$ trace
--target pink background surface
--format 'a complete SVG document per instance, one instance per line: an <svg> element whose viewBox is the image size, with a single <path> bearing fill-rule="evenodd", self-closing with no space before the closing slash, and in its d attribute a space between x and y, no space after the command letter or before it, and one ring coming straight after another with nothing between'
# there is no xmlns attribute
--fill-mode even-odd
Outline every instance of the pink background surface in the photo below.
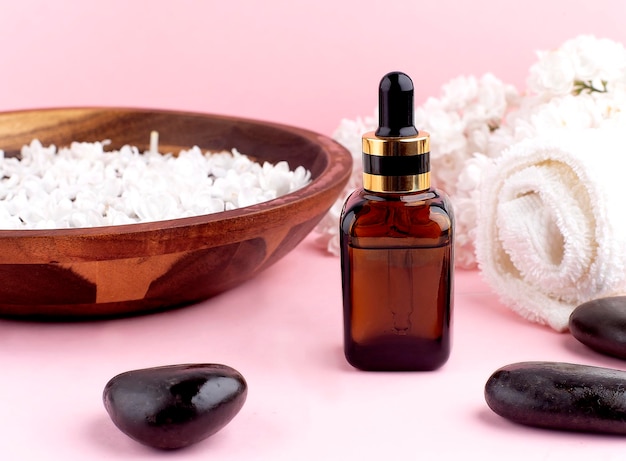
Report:
<svg viewBox="0 0 626 461"><path fill-rule="evenodd" d="M130 319L72 324L45 324L0 320L0 343L2 422L0 449L3 459L226 459L230 460L407 459L621 459L625 448L622 438L552 432L513 425L490 412L482 397L485 380L500 366L522 360L559 360L623 368L625 363L590 352L573 339L523 321L505 309L474 272L458 272L454 349L446 367L435 373L373 374L354 371L344 361L341 349L341 303L338 259L322 253L309 238L286 258L246 285L216 298L185 309ZM457 75L491 73L522 88L535 50L552 48L582 32L626 42L626 1L503 1L302 1L106 1L0 1L0 110L73 105L117 105L214 112L276 121L331 134L342 118L371 114L376 104L376 86L383 73L395 69L407 71L417 84L417 103L438 93L442 84ZM114 427L102 407L101 392L107 381L119 372L142 367L189 362L222 362L239 369L249 381L249 398L240 414L219 434L184 451L157 453L130 440Z"/></svg>
<svg viewBox="0 0 626 461"><path fill-rule="evenodd" d="M0 325L2 424L0 451L3 459L109 460L113 459L240 460L292 461L297 460L502 460L623 460L624 438L555 432L516 425L490 412L483 397L484 384L493 371L506 364L526 360L553 360L623 368L624 362L593 353L570 336L530 324L501 306L495 296L483 285L477 272L457 272L453 350L450 360L440 371L423 373L366 373L353 370L342 357L341 289L338 260L319 251L310 237L288 256L250 282L217 298L185 308L142 317L76 324L43 324L1 320ZM107 416L100 398L105 382L120 372L144 367L191 362L225 363L241 371L249 385L248 398L239 414L221 431L204 441L177 452L159 452L134 442L119 431Z"/></svg>
<svg viewBox="0 0 626 461"><path fill-rule="evenodd" d="M626 43L626 2L619 0L528 0L521 2L490 0L388 0L376 2L365 0L323 0L209 1L109 0L105 2L26 0L0 0L0 110L52 106L83 105L115 105L192 110L258 118L292 124L331 135L341 118L371 114L376 104L376 88L382 75L391 70L403 70L412 76L417 86L416 103L439 94L441 85L457 75L491 72L503 80L523 88L529 66L535 59L535 51L555 47L580 33L591 33Z"/></svg>

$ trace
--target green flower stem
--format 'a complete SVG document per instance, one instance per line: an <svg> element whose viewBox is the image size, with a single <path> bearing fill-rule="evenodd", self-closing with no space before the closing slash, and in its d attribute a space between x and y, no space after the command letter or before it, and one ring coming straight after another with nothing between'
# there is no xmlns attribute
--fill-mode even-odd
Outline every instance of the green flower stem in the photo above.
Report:
<svg viewBox="0 0 626 461"><path fill-rule="evenodd" d="M601 81L602 85L602 88L598 88L594 87L592 81L588 81L576 80L574 83L574 88L572 92L575 95L579 95L584 92L593 93L591 92L607 93L607 86L608 82L604 80Z"/></svg>

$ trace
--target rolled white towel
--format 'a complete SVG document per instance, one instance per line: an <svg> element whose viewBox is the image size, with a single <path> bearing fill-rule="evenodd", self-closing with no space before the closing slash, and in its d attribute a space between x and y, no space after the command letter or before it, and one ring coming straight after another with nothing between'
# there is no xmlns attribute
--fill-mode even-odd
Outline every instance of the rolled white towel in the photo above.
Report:
<svg viewBox="0 0 626 461"><path fill-rule="evenodd" d="M577 131L563 130L548 137L530 138L513 145L498 158L482 184L476 241L476 256L484 277L506 305L529 320L549 326L558 331L567 331L569 315L576 306L591 299L622 293L626 291L626 134L604 128Z"/></svg>

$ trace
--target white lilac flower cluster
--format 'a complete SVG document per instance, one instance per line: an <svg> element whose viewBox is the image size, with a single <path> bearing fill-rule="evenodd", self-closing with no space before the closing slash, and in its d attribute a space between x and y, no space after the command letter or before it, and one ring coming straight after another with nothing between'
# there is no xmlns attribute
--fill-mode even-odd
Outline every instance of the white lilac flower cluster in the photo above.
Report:
<svg viewBox="0 0 626 461"><path fill-rule="evenodd" d="M474 247L481 179L493 162L508 146L523 139L565 128L578 129L603 126L609 124L626 126L626 51L623 45L610 40L583 35L566 42L557 49L538 52L538 60L530 68L525 92L521 94L511 85L505 84L490 73L480 77L464 76L454 79L442 87L440 98L430 98L415 111L415 126L431 133L431 165L434 186L442 189L450 195L456 216L456 262L459 267L468 268L476 267ZM335 139L352 152L355 162L354 175L344 194L318 228L320 238L334 255L338 253L338 231L337 224L343 201L347 193L361 184L361 134L375 128L376 120L375 116L354 121L343 120L334 135Z"/></svg>
<svg viewBox="0 0 626 461"><path fill-rule="evenodd" d="M0 229L47 229L92 227L164 220L207 214L243 207L270 200L300 188L310 181L310 173L300 165L292 172L286 162L259 164L234 149L230 152L203 153L197 146L174 155L149 151L141 154L135 146L125 146L115 151L104 151L105 142L88 143L74 142L68 147L43 146L38 140L33 140L30 145L24 146L19 157L6 157L0 150Z"/></svg>

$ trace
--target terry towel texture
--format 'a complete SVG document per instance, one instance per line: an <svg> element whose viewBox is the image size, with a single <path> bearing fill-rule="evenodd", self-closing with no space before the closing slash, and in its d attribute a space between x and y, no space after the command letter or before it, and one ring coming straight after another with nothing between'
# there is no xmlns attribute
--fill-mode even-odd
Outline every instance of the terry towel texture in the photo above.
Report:
<svg viewBox="0 0 626 461"><path fill-rule="evenodd" d="M577 132L567 130L549 137L528 139L513 145L497 160L494 168L483 181L476 241L476 256L484 277L505 304L527 319L549 326L558 331L567 331L569 315L576 306L591 299L623 293L626 289L626 142L624 133L603 129L590 129Z"/></svg>

